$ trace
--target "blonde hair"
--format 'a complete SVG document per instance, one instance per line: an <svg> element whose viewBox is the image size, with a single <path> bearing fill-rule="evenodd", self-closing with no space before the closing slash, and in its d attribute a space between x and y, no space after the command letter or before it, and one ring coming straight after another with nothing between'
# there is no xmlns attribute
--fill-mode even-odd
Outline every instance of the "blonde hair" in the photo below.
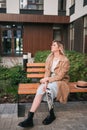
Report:
<svg viewBox="0 0 87 130"><path fill-rule="evenodd" d="M53 40L54 43L55 41L60 49L59 52L60 50L60 54L65 55L64 50L64 48L62 42L57 40Z"/></svg>

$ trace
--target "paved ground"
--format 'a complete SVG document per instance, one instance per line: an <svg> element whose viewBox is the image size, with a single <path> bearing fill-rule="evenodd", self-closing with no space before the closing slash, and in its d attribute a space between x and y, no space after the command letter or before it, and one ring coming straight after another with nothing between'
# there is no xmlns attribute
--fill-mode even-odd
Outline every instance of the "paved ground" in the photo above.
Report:
<svg viewBox="0 0 87 130"><path fill-rule="evenodd" d="M24 129L16 125L21 121L24 120L25 117L26 119L28 107L30 107L31 103L27 104L26 103L25 116L23 117L19 117L18 119L17 114L17 104L0 104L0 130L30 130L28 129L35 130L87 130L87 102L68 102L66 105L60 104L56 102L55 105L55 113L57 118L56 119L53 123L47 126L45 126L42 124L42 120L45 118L48 113L47 111L47 107L46 103L42 103L40 107L36 113L35 112L34 121L35 126L32 128L28 128Z"/></svg>

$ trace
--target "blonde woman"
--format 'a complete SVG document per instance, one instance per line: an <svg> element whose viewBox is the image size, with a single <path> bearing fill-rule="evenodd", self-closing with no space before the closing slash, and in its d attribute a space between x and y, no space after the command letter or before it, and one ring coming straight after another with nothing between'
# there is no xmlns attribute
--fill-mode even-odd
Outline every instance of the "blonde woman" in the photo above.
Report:
<svg viewBox="0 0 87 130"><path fill-rule="evenodd" d="M69 61L65 55L64 52L63 46L59 41L55 40L52 42L51 49L51 55L50 53L46 60L45 71L44 79L43 77L40 81L40 85L37 90L37 92L36 94L30 110L29 111L27 119L25 119L22 123L21 121L18 125L22 127L30 127L34 126L33 122L33 118L34 114L38 108L42 100L48 101L47 102L49 110L49 115L41 122L45 125L47 125L53 122L56 118L54 111L54 107L53 102L55 98L62 103L66 103L69 92L68 81L69 81L69 77L67 73L68 73L69 69Z"/></svg>

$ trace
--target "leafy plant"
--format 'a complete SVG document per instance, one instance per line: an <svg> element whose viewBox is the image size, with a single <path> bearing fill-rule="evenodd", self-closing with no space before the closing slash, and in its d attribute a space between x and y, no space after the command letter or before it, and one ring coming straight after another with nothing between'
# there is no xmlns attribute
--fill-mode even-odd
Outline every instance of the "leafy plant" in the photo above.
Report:
<svg viewBox="0 0 87 130"><path fill-rule="evenodd" d="M45 62L45 61L47 57L50 52L51 51L48 50L44 51L39 51L35 54L34 61L35 62Z"/></svg>
<svg viewBox="0 0 87 130"><path fill-rule="evenodd" d="M26 74L26 73L22 68L21 66L17 66L10 68L11 84L14 85L18 85L21 81L21 83L25 83L29 81L29 79L27 79Z"/></svg>
<svg viewBox="0 0 87 130"><path fill-rule="evenodd" d="M66 54L70 61L70 68L69 72L70 78L71 81L84 80L86 80L87 82L87 55L77 52L73 51L66 51Z"/></svg>
<svg viewBox="0 0 87 130"><path fill-rule="evenodd" d="M74 51L65 51L65 53L68 58L70 62L70 70L69 71L70 81L84 80L87 81L87 55ZM47 51L38 51L35 55L35 62L45 62L45 61L47 57L50 52L49 50Z"/></svg>

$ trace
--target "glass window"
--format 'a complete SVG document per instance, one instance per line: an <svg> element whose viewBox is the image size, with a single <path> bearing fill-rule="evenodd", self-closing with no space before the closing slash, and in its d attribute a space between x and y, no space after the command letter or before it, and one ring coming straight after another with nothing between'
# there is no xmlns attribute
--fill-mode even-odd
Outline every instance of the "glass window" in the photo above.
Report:
<svg viewBox="0 0 87 130"><path fill-rule="evenodd" d="M23 2L23 0L20 1Z"/></svg>
<svg viewBox="0 0 87 130"><path fill-rule="evenodd" d="M12 33L11 30L4 30L3 33L3 37L5 38L9 37L7 38L10 38L12 37Z"/></svg>
<svg viewBox="0 0 87 130"><path fill-rule="evenodd" d="M36 5L28 5L28 9L37 9Z"/></svg>
<svg viewBox="0 0 87 130"><path fill-rule="evenodd" d="M18 26L14 24L13 25L9 25L1 26L2 30L1 34L2 32L2 46L1 50L3 51L2 54L7 55L18 55L18 56L22 54L23 52L23 45L22 30L22 26L18 25L20 26Z"/></svg>
<svg viewBox="0 0 87 130"><path fill-rule="evenodd" d="M16 37L14 40L15 45L14 43L15 48L14 46L15 54L15 55L20 54L24 53L23 52L23 49L22 38L20 38Z"/></svg>
<svg viewBox="0 0 87 130"><path fill-rule="evenodd" d="M6 8L6 0L0 0L0 8Z"/></svg>
<svg viewBox="0 0 87 130"><path fill-rule="evenodd" d="M56 40L61 41L61 28L57 26L54 26L53 29L53 39Z"/></svg>
<svg viewBox="0 0 87 130"><path fill-rule="evenodd" d="M3 50L3 54L11 54L11 42L12 34L11 30L4 30L2 33L2 40Z"/></svg>
<svg viewBox="0 0 87 130"><path fill-rule="evenodd" d="M17 29L15 30L14 31L14 48L15 52L14 50L15 55L20 54L22 54L23 50L23 46L22 43L23 45L22 40L22 31Z"/></svg>
<svg viewBox="0 0 87 130"><path fill-rule="evenodd" d="M87 5L87 0L83 0L83 6Z"/></svg>
<svg viewBox="0 0 87 130"><path fill-rule="evenodd" d="M43 0L26 0L28 1L21 3L20 1L20 8L23 9L36 10L43 10Z"/></svg>
<svg viewBox="0 0 87 130"><path fill-rule="evenodd" d="M58 0L58 10L66 10L66 0Z"/></svg>
<svg viewBox="0 0 87 130"><path fill-rule="evenodd" d="M29 3L35 3L35 0L28 0Z"/></svg>

